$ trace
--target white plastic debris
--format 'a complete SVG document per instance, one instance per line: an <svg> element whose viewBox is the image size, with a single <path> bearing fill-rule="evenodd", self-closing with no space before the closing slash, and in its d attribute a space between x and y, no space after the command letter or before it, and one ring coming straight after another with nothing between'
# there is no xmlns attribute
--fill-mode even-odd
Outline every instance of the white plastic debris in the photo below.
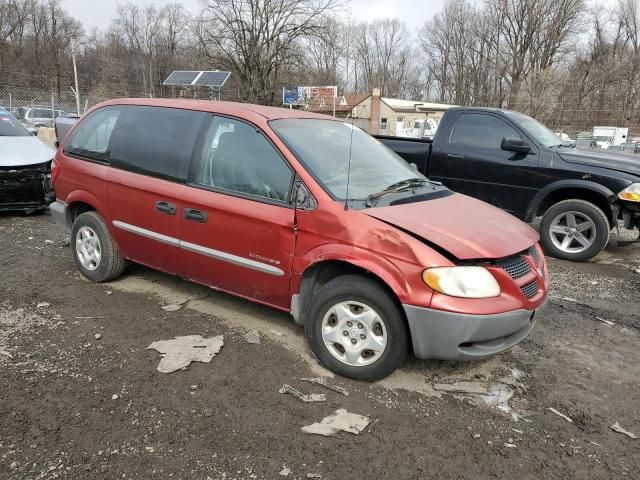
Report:
<svg viewBox="0 0 640 480"><path fill-rule="evenodd" d="M516 445L512 443L504 443L504 446L507 448L516 448Z"/></svg>
<svg viewBox="0 0 640 480"><path fill-rule="evenodd" d="M258 332L254 330L252 330L243 336L246 342L250 344L260 344L261 342L260 336Z"/></svg>
<svg viewBox="0 0 640 480"><path fill-rule="evenodd" d="M370 423L370 419L365 416L348 412L344 409L338 409L333 414L322 419L321 422L302 427L302 431L309 434L316 434L326 436L333 436L340 431L348 432L356 435L363 431Z"/></svg>
<svg viewBox="0 0 640 480"><path fill-rule="evenodd" d="M208 338L204 338L198 335L176 337L171 340L165 340L153 342L147 349L154 349L163 354L161 359L156 369L162 373L170 373L188 367L192 361L209 363L212 359L220 350L224 343L223 336L219 336Z"/></svg>
<svg viewBox="0 0 640 480"><path fill-rule="evenodd" d="M572 419L568 416L551 407L548 408L548 409L555 414L563 418L570 423L573 423L573 419Z"/></svg>
<svg viewBox="0 0 640 480"><path fill-rule="evenodd" d="M289 394L293 396L303 402L307 403L322 402L326 401L326 394L304 394L300 391L285 383L280 390L279 388L279 393L284 394Z"/></svg>
<svg viewBox="0 0 640 480"><path fill-rule="evenodd" d="M116 400L120 397L116 394L113 394L112 396L112 400Z"/></svg>
<svg viewBox="0 0 640 480"><path fill-rule="evenodd" d="M53 244L54 242L52 240L46 239L44 241L45 244Z"/></svg>
<svg viewBox="0 0 640 480"><path fill-rule="evenodd" d="M41 302L36 305L36 308L46 308L50 306L50 304L46 302Z"/></svg>
<svg viewBox="0 0 640 480"><path fill-rule="evenodd" d="M627 430L620 426L621 425L617 422L610 426L610 428L616 432L623 434L633 439L638 439L639 437L635 434Z"/></svg>
<svg viewBox="0 0 640 480"><path fill-rule="evenodd" d="M291 471L289 467L284 466L282 470L279 473L280 477L281 476L287 477Z"/></svg>
<svg viewBox="0 0 640 480"><path fill-rule="evenodd" d="M615 324L615 322L605 319L601 317L596 317L597 320L609 326L614 326Z"/></svg>
<svg viewBox="0 0 640 480"><path fill-rule="evenodd" d="M96 340L100 340L102 336L100 333L96 333L94 336L94 337Z"/></svg>
<svg viewBox="0 0 640 480"><path fill-rule="evenodd" d="M164 310L168 312L173 312L181 309L189 300L188 298L187 298L171 304L170 304L160 307Z"/></svg>

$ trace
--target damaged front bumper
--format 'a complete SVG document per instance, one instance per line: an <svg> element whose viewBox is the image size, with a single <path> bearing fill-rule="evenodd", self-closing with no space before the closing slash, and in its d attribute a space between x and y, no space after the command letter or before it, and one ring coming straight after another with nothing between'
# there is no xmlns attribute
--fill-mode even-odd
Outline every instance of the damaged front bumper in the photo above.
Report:
<svg viewBox="0 0 640 480"><path fill-rule="evenodd" d="M422 359L455 360L477 360L489 357L508 349L524 340L534 328L538 313L543 306L533 311L521 309L499 314L481 315L454 313L404 304L403 308L407 316L415 357Z"/></svg>
<svg viewBox="0 0 640 480"><path fill-rule="evenodd" d="M54 199L50 173L51 161L40 164L15 167L0 167L0 211L21 211L32 212L46 208Z"/></svg>

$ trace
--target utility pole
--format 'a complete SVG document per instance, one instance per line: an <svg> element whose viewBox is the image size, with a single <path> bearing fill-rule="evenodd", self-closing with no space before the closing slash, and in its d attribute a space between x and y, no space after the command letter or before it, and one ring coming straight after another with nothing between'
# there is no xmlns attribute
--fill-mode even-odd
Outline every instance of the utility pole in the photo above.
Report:
<svg viewBox="0 0 640 480"><path fill-rule="evenodd" d="M75 89L74 94L75 92L77 111L77 115L80 116L80 100L78 84L77 66L76 63L75 36L71 36L70 40L71 44L72 56L73 67L74 71Z"/></svg>

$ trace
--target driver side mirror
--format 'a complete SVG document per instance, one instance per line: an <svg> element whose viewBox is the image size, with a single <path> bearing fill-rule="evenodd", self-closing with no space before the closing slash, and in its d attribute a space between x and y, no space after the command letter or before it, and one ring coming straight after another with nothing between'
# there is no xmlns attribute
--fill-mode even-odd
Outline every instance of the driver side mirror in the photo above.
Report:
<svg viewBox="0 0 640 480"><path fill-rule="evenodd" d="M519 153L528 153L531 151L531 147L520 138L516 138L504 137L501 142L501 150L511 151Z"/></svg>

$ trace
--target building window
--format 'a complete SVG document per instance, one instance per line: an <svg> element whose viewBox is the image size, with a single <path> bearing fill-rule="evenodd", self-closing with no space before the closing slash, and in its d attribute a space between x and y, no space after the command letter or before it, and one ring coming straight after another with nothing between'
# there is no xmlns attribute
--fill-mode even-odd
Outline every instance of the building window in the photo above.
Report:
<svg viewBox="0 0 640 480"><path fill-rule="evenodd" d="M400 116L398 117L397 118L397 123L404 123L404 117Z"/></svg>
<svg viewBox="0 0 640 480"><path fill-rule="evenodd" d="M387 129L388 119L386 118L381 118L380 126L380 130L385 130Z"/></svg>

